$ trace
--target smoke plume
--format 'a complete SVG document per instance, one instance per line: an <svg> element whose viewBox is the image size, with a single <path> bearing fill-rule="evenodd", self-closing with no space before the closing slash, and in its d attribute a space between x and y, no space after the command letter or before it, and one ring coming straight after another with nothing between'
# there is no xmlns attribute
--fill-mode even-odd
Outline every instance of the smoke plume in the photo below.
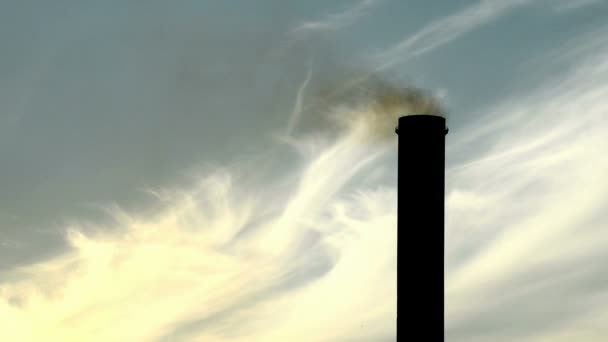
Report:
<svg viewBox="0 0 608 342"><path fill-rule="evenodd" d="M311 77L311 68L307 72L306 77L298 90L293 112L296 113L289 122L290 132L305 134L315 134L321 131L334 136L349 131L356 131L362 141L373 142L385 142L394 137L394 129L400 116L413 114L444 115L445 111L437 98L430 91L397 81L391 80L383 75L370 72L368 68L339 63L334 60L326 60L316 63L314 73L316 77ZM308 98L307 105L301 106L304 89ZM297 130L293 129L297 124Z"/></svg>

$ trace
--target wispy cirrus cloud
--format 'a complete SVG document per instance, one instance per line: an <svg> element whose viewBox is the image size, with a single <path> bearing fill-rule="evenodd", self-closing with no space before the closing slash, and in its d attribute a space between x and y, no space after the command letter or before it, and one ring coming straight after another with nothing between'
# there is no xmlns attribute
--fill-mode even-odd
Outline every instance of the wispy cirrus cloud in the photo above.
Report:
<svg viewBox="0 0 608 342"><path fill-rule="evenodd" d="M563 341L572 340L601 341L605 339L605 328L595 317L606 317L608 279L602 267L608 256L605 251L608 235L604 230L608 217L603 209L608 201L608 160L606 156L608 129L608 85L608 45L603 40L604 33L595 32L589 41L568 46L564 52L574 57L570 62L576 66L570 73L546 79L543 87L496 107L488 119L452 135L449 154L455 154L471 145L490 145L489 149L468 162L454 165L448 169L447 176L450 188L447 199L448 228L446 293L447 299L447 333L450 341ZM594 54L589 54L587 44L596 47Z"/></svg>
<svg viewBox="0 0 608 342"><path fill-rule="evenodd" d="M568 1L559 1L558 4L553 7L553 11L560 13L578 10L582 9L601 4L603 2L600 0L570 0Z"/></svg>
<svg viewBox="0 0 608 342"><path fill-rule="evenodd" d="M309 64L308 70L305 78L300 85L296 94L296 96L286 131L286 135L289 136L293 131L295 127L299 120L303 110L304 97L306 89L312 78L313 64L312 59Z"/></svg>
<svg viewBox="0 0 608 342"><path fill-rule="evenodd" d="M82 223L65 228L70 247L64 254L0 274L0 341L344 341L375 341L395 339L396 190L362 182L354 192L344 190L359 175L382 173L381 157L388 151L386 146L360 144L371 122L356 121L334 141L320 134L304 141L294 137L293 144L308 153L299 165L277 164L280 176L259 175L267 181L248 188L240 179L238 170L259 171L258 165L241 165L205 174L190 188L154 192L165 207L150 215L114 210L114 225L95 224L98 234L85 234ZM460 155L472 145L487 147L461 161L449 163L447 173L447 341L604 341L608 302L605 266L607 242L605 205L608 201L606 141L608 134L608 46L603 38L608 31L602 29L583 44L577 40L564 52L573 68L546 79L541 87L486 109L490 116L448 136L448 155ZM425 54L469 32L446 18L447 27L460 28L461 35L435 36L444 29L423 29L412 44ZM298 117L311 74L311 68L298 90L291 117ZM339 107L333 115L343 117L353 109ZM494 11L481 17L498 18ZM393 132L390 121L383 130Z"/></svg>
<svg viewBox="0 0 608 342"><path fill-rule="evenodd" d="M534 2L536 0L482 0L457 12L430 22L421 29L413 34L409 35L400 42L376 55L373 59L373 64L380 70L392 67L409 59L427 53L451 42L462 36L495 20L517 8Z"/></svg>
<svg viewBox="0 0 608 342"><path fill-rule="evenodd" d="M511 11L532 3L537 0L482 0L475 4L443 17L433 20L414 33L408 35L402 40L384 49L379 53L368 56L370 70L354 77L335 89L328 97L329 98L339 95L368 80L383 71L396 67L412 58L426 54L447 44L482 26L498 19Z"/></svg>
<svg viewBox="0 0 608 342"><path fill-rule="evenodd" d="M379 118L370 121L372 106L359 108L335 107L337 117L353 116L353 120L337 139L300 140L295 143L307 145L310 152L302 166L287 167L280 165L287 180L270 180L249 190L240 180L236 169L217 170L201 177L189 190L153 191L165 207L152 216L111 210L115 225L77 223L65 229L70 248L62 255L4 273L0 288L0 329L0 339L18 341L252 341L326 341L347 340L353 337L375 340L394 335L395 299L395 242L394 191L373 189L356 193L342 191L355 175L374 165L390 146L364 143ZM84 226L97 233L84 234ZM377 293L384 293L382 300L378 300ZM366 308L354 312L353 307Z"/></svg>
<svg viewBox="0 0 608 342"><path fill-rule="evenodd" d="M307 21L301 23L293 28L292 33L296 34L300 34L324 31L331 31L345 28L353 24L362 17L369 13L372 9L385 0L361 0L353 5L339 12L328 14L319 19Z"/></svg>

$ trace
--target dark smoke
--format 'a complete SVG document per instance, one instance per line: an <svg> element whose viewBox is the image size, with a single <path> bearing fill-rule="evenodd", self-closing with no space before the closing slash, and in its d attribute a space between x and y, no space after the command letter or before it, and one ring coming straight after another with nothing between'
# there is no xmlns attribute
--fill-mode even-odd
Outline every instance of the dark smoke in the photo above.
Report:
<svg viewBox="0 0 608 342"><path fill-rule="evenodd" d="M383 141L394 135L394 129L400 116L411 114L444 115L445 111L437 98L429 91L393 80L383 75L372 73L369 69L342 64L331 59L315 63L312 79L308 87L307 96L300 122L297 127L297 133L306 134L314 134L320 131L333 135L342 134L345 129L351 129L353 124L367 125L369 136L374 141L379 138Z"/></svg>

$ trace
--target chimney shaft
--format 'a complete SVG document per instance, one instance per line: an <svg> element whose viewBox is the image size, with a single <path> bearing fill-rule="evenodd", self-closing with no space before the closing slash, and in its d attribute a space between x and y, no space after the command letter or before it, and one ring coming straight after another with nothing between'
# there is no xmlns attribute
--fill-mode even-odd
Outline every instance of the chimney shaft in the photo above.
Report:
<svg viewBox="0 0 608 342"><path fill-rule="evenodd" d="M397 323L407 335L420 336L420 340L433 342L444 341L444 199L445 177L445 135L447 134L446 121L444 117L428 115L410 115L401 117L397 128L398 140L398 265Z"/></svg>

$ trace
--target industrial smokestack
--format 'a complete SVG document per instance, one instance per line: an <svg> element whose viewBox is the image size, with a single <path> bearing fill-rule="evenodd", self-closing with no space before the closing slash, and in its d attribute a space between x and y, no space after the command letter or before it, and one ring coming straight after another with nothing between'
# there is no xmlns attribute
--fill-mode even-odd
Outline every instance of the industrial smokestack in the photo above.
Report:
<svg viewBox="0 0 608 342"><path fill-rule="evenodd" d="M448 132L445 117L433 115L407 115L399 118L399 123L396 132L398 136L398 268L398 276L397 311L397 329L418 336L420 340L435 342L444 340L444 199L445 177L445 136Z"/></svg>

